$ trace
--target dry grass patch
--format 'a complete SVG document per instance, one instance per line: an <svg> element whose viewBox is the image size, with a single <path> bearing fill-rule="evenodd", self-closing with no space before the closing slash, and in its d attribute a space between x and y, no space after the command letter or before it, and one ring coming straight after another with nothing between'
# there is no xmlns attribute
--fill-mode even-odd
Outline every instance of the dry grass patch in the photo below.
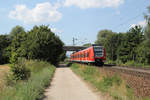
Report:
<svg viewBox="0 0 150 100"><path fill-rule="evenodd" d="M0 65L0 91L5 87L5 83L6 75L9 73L10 67L6 65Z"/></svg>

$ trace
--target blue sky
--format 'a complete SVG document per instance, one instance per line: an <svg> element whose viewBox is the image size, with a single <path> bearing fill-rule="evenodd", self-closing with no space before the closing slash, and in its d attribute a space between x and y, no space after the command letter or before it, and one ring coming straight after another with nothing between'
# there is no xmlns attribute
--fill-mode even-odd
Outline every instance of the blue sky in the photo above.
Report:
<svg viewBox="0 0 150 100"><path fill-rule="evenodd" d="M35 25L43 25L41 24L47 25L63 40L66 45L71 45L72 43L72 39L73 37L77 38L76 44L79 45L90 42L93 43L96 39L97 32L103 29L109 29L115 32L126 32L130 27L135 25L138 24L143 26L145 25L144 18L144 13L147 13L147 8L150 4L150 0L31 0L33 1L25 0L4 0L0 2L0 34L4 34L6 33L8 34L14 26L19 25L23 26L27 32L29 30Z"/></svg>

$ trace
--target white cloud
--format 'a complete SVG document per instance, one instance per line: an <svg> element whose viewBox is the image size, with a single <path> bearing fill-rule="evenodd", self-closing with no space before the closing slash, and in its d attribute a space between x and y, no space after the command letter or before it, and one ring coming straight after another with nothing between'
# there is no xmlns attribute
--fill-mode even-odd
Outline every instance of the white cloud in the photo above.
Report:
<svg viewBox="0 0 150 100"><path fill-rule="evenodd" d="M52 32L57 33L62 33L63 31L56 28L50 28Z"/></svg>
<svg viewBox="0 0 150 100"><path fill-rule="evenodd" d="M64 6L69 7L69 6L73 6L73 5L78 7L82 9L93 8L98 8L113 7L117 7L125 2L123 1L125 0L65 0L64 5Z"/></svg>
<svg viewBox="0 0 150 100"><path fill-rule="evenodd" d="M131 27L135 27L136 25L140 25L141 27L145 27L146 25L146 21L144 20L145 21L140 21L136 24L132 24Z"/></svg>
<svg viewBox="0 0 150 100"><path fill-rule="evenodd" d="M35 8L30 9L26 7L28 6L24 5L17 5L15 6L15 10L11 11L10 10L9 16L10 18L22 21L25 23L36 23L51 22L55 22L61 19L62 15L57 9L58 9L60 5L59 4L55 4L54 6L50 3L48 2L44 2L46 3L42 3L36 4Z"/></svg>

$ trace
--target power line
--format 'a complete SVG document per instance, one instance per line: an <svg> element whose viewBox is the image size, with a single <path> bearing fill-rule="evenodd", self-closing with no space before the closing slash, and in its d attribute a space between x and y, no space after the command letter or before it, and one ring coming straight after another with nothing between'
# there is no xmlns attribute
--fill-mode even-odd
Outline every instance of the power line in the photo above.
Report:
<svg viewBox="0 0 150 100"><path fill-rule="evenodd" d="M117 28L124 25L130 21L134 20L142 15L143 14L139 14L131 18L120 24L114 27L115 28Z"/></svg>
<svg viewBox="0 0 150 100"><path fill-rule="evenodd" d="M141 14L145 12L143 12L139 14L129 19L128 19L122 23L114 27L115 28L116 28L120 27L124 25L130 21L132 21L136 19L141 16L143 15ZM148 2L148 0L146 0L144 3L144 4ZM137 8L139 6L134 6ZM120 18L120 20L122 19L124 18ZM140 2L140 4L139 7L141 4Z"/></svg>

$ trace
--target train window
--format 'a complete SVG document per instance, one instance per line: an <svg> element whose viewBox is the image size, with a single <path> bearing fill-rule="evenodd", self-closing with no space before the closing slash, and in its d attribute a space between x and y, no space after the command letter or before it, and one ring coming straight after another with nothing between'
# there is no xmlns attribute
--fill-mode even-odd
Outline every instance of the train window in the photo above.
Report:
<svg viewBox="0 0 150 100"><path fill-rule="evenodd" d="M103 55L103 47L99 46L95 46L94 49L94 53L95 57L102 57Z"/></svg>
<svg viewBox="0 0 150 100"><path fill-rule="evenodd" d="M87 57L89 57L89 51L87 54Z"/></svg>

